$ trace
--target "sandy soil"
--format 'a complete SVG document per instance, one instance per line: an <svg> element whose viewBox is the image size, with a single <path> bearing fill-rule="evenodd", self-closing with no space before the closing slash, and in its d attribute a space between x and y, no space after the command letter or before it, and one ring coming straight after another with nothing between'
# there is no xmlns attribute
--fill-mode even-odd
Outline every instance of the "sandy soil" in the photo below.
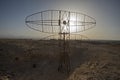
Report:
<svg viewBox="0 0 120 80"><path fill-rule="evenodd" d="M42 41L44 40L18 40L1 39L0 42L0 80L120 80L120 42L110 42L112 41L106 42L96 41L86 42L76 41L78 42L72 41L70 42L71 52L69 55L70 55L71 69L70 73L68 74L64 72L60 72L58 71L59 59L59 49L57 45L58 43L58 41L54 40Z"/></svg>

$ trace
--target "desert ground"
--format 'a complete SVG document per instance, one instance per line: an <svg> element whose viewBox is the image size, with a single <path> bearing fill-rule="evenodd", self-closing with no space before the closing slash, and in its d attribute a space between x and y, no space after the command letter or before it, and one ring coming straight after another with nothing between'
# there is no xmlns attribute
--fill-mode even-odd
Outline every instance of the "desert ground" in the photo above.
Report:
<svg viewBox="0 0 120 80"><path fill-rule="evenodd" d="M70 60L71 70L69 74L68 74L64 72L60 72L58 71L59 59L59 52L58 41L56 40L41 40L23 39L0 39L0 80L120 80L120 41L102 41L98 40L94 41L82 41L76 40L78 41L71 40L70 43L70 54L69 52Z"/></svg>

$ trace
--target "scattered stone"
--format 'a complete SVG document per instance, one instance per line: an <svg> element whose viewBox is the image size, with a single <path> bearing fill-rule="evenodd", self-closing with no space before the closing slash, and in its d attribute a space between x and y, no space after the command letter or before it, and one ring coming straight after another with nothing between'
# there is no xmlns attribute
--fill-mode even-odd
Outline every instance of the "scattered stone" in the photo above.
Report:
<svg viewBox="0 0 120 80"><path fill-rule="evenodd" d="M33 64L32 67L35 68L37 67L37 64Z"/></svg>
<svg viewBox="0 0 120 80"><path fill-rule="evenodd" d="M19 59L19 57L15 57L15 60L18 61Z"/></svg>

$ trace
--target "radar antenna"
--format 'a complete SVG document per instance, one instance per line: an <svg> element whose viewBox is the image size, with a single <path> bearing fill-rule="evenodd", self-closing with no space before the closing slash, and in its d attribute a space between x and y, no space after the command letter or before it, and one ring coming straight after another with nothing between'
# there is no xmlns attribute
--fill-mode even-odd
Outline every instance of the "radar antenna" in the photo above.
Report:
<svg viewBox="0 0 120 80"><path fill-rule="evenodd" d="M59 51L60 55L59 64L58 70L63 72L64 71L68 73L70 72L70 60L69 55L70 51L70 47L69 43L70 37L71 34L76 33L82 32L84 31L92 28L95 27L96 23L95 19L85 14L76 12L72 12L63 10L47 10L43 11L36 13L30 15L26 17L25 21L27 26L32 29L37 31L47 33L58 34L59 36L59 41L60 53Z"/></svg>

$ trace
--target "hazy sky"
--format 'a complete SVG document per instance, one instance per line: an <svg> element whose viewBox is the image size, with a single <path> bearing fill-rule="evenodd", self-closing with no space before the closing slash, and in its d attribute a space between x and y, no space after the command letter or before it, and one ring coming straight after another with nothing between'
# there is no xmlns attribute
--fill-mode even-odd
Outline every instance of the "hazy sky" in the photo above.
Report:
<svg viewBox="0 0 120 80"><path fill-rule="evenodd" d="M64 10L78 12L84 13L95 18L97 23L96 27L87 31L81 33L79 34L83 34L87 36L91 39L99 39L116 40L120 40L120 30L120 0L0 0L0 38L39 38L45 36L49 35L48 34L44 34L30 29L25 25L25 17L33 13L42 11L51 9Z"/></svg>

